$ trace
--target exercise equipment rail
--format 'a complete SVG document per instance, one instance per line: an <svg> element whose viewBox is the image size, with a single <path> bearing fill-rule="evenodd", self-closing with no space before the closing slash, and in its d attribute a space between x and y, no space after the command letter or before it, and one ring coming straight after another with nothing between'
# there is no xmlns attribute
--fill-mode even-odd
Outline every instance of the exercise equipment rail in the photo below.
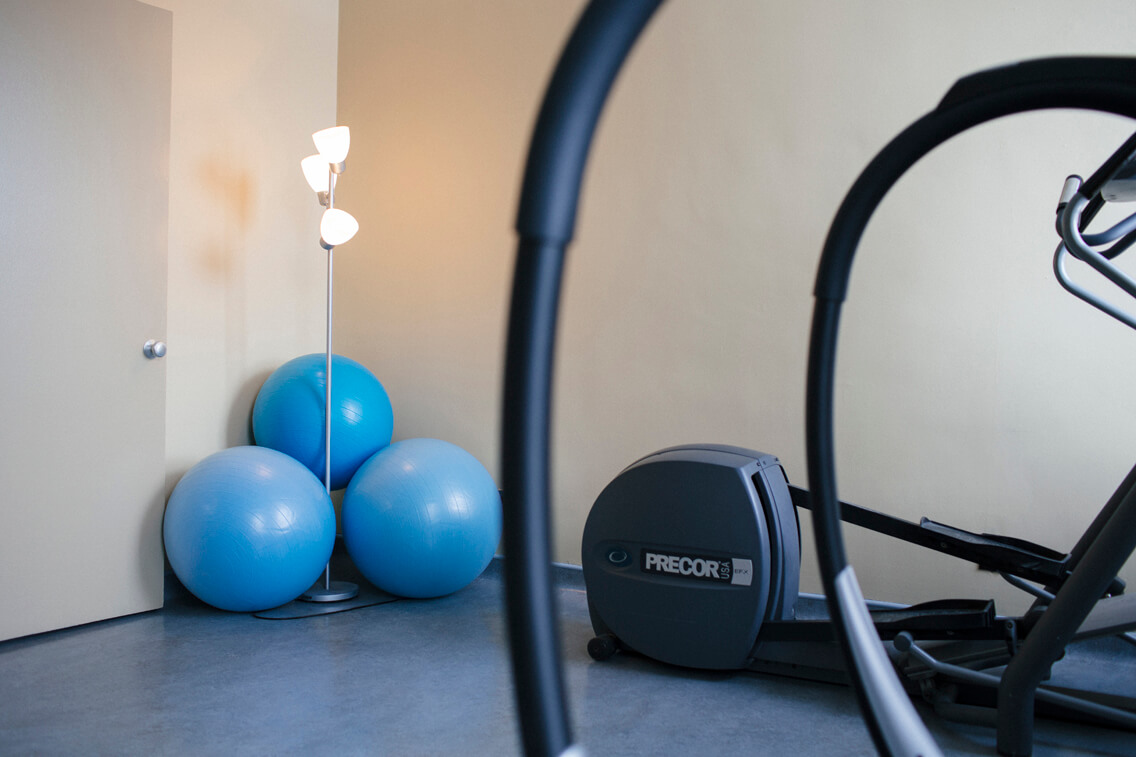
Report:
<svg viewBox="0 0 1136 757"><path fill-rule="evenodd" d="M1124 58L1054 58L1025 62L975 74L957 82L933 111L920 119L890 142L862 173L844 199L829 230L817 275L806 393L806 442L816 544L824 587L863 714L879 750L887 754L927 754L904 739L912 726L910 719L899 720L889 706L900 686L893 669L877 664L884 650L871 626L855 575L844 551L836 486L833 405L837 335L841 305L846 295L853 257L868 220L889 190L911 166L938 145L977 125L1015 113L1056 108L1092 110L1136 118L1136 60ZM1071 553L1077 559L1073 571L1005 671L998 692L997 742L999 753L1026 756L1032 752L1033 708L1037 686L1136 545L1136 471L1135 467ZM1098 174L1078 190L1083 197L1096 196L1107 177Z"/></svg>
<svg viewBox="0 0 1136 757"><path fill-rule="evenodd" d="M629 51L662 0L593 0L585 9L562 54L550 82L535 127L524 176L517 222L519 241L508 330L502 419L502 470L506 598L515 692L525 754L547 756L582 753L573 743L563 689L557 617L550 572L549 475L549 427L553 355L561 274L567 245L572 240L581 179L595 126L607 94Z"/></svg>

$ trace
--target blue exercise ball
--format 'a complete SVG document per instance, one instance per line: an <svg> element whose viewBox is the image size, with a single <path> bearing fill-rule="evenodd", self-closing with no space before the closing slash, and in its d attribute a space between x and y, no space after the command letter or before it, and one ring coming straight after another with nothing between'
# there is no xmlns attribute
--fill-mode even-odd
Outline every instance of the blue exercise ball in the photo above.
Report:
<svg viewBox="0 0 1136 757"><path fill-rule="evenodd" d="M168 559L176 576L192 594L212 606L228 611L251 612L279 606L296 598L316 582L330 558L335 540L335 512L324 486L306 467L288 455L266 448L243 445L216 453L195 464L175 486L164 513L163 536Z"/></svg>
<svg viewBox="0 0 1136 757"><path fill-rule="evenodd" d="M501 536L502 520L501 500L495 481L475 457L456 445L436 439L412 439L396 442L380 451L361 466L345 492L342 507L343 537L348 553L363 576L382 590L402 597L425 598L442 596L459 590L479 576L493 558Z"/></svg>
<svg viewBox="0 0 1136 757"><path fill-rule="evenodd" d="M320 479L324 481L325 453L326 353L314 353L290 360L272 373L262 386L255 400L252 414L253 436L256 444L283 452L300 461ZM334 354L332 363L331 432L331 486L333 490L345 487L360 465L376 452L390 443L393 429L393 416L391 402L382 384L366 367L346 357Z"/></svg>

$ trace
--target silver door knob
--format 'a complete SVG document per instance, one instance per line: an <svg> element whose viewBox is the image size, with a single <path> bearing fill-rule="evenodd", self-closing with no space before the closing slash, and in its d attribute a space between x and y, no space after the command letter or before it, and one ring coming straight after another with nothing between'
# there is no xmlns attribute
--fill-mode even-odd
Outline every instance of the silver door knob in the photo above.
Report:
<svg viewBox="0 0 1136 757"><path fill-rule="evenodd" d="M143 347L143 354L149 359L162 358L166 354L167 346L165 342L151 339L146 342Z"/></svg>

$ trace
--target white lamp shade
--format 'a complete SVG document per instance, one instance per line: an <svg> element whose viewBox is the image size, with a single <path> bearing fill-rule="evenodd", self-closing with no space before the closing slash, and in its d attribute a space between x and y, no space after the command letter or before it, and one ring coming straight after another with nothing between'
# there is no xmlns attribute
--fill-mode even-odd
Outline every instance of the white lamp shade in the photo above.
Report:
<svg viewBox="0 0 1136 757"><path fill-rule="evenodd" d="M317 149L327 164L334 164L344 163L348 153L350 142L350 136L349 127L343 126L336 126L313 133L313 140Z"/></svg>
<svg viewBox="0 0 1136 757"><path fill-rule="evenodd" d="M320 233L322 241L328 245L335 246L349 241L357 233L359 225L356 219L348 213L339 209L328 209L323 214L320 225Z"/></svg>
<svg viewBox="0 0 1136 757"><path fill-rule="evenodd" d="M301 161L301 167L306 180L313 191L318 192L327 192L329 188L329 163L319 153L305 158Z"/></svg>

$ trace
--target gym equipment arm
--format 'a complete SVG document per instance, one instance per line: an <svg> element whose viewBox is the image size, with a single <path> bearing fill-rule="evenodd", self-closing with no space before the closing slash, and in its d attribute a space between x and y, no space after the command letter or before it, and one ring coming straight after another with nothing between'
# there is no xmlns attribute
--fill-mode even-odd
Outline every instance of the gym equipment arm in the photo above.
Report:
<svg viewBox="0 0 1136 757"><path fill-rule="evenodd" d="M582 753L572 742L562 678L556 608L550 571L549 472L549 426L553 356L558 302L565 247L572 238L581 177L595 125L611 85L628 52L662 0L594 0L586 8L564 50L545 95L530 148L517 221L520 236L508 330L502 421L502 470L506 599L516 702L525 754L547 756Z"/></svg>

